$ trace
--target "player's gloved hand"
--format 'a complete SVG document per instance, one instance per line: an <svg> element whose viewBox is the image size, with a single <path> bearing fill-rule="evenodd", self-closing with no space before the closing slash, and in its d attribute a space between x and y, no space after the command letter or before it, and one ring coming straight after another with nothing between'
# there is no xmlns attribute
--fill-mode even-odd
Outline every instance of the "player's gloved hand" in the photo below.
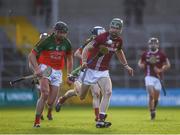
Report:
<svg viewBox="0 0 180 135"><path fill-rule="evenodd" d="M68 80L74 83L76 81L77 77L70 74L68 76Z"/></svg>
<svg viewBox="0 0 180 135"><path fill-rule="evenodd" d="M74 83L75 79L69 76L68 75L66 82L69 86L70 86Z"/></svg>
<svg viewBox="0 0 180 135"><path fill-rule="evenodd" d="M127 69L129 75L133 76L134 74L134 70L128 65L123 66Z"/></svg>

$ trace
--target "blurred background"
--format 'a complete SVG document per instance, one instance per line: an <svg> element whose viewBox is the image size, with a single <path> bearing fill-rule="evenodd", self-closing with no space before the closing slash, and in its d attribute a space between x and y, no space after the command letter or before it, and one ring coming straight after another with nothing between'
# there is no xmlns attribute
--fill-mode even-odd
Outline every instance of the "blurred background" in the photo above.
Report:
<svg viewBox="0 0 180 135"><path fill-rule="evenodd" d="M40 33L46 32L50 33L55 22L60 20L66 22L69 27L69 39L71 40L74 50L78 48L89 35L91 28L97 25L104 26L108 31L109 24L112 18L117 17L124 20L124 25L122 34L124 49L129 65L135 69L135 76L130 78L119 62L115 56L111 62L110 71L113 84L113 93L111 101L111 105L124 106L143 106L147 104L146 92L144 86L144 73L138 69L137 63L143 50L147 49L147 42L150 37L158 37L160 41L160 47L167 55L171 63L171 69L167 71L164 77L164 83L169 95L165 97L163 95L160 105L167 106L176 106L180 105L180 82L179 84L180 77L179 73L180 69L180 15L179 0L98 0L12 0L0 0L0 106L7 105L21 104L22 105L31 105L35 103L37 98L37 94L36 91L31 91L32 86L31 81L26 81L18 84L13 88L9 85L9 81L13 80L21 76L31 74L31 72L28 67L27 59L27 55L38 41ZM82 103L76 98L68 101L68 104L75 103ZM69 87L64 84L60 94L63 94ZM90 95L84 103L91 104L91 96ZM74 58L75 62L74 67L78 66L78 60Z"/></svg>

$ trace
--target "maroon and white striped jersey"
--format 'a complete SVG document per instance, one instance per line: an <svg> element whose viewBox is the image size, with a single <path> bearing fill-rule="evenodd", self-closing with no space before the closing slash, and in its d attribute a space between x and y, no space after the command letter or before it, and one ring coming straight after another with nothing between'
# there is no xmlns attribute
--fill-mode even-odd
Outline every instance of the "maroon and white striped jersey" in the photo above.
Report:
<svg viewBox="0 0 180 135"><path fill-rule="evenodd" d="M164 53L159 50L156 52L146 51L142 54L141 59L142 63L146 64L145 65L145 75L148 76L153 76L157 77L159 76L155 73L154 68L155 66L159 68L162 68L163 64L166 62L167 56L164 54L166 53ZM153 61L153 63L151 62L149 61Z"/></svg>
<svg viewBox="0 0 180 135"><path fill-rule="evenodd" d="M110 52L94 60L89 65L88 63L88 68L101 71L108 70L109 68L109 64L112 57L114 53L118 50L122 49L122 41L121 37L119 37L114 40L110 39L110 35L109 32L106 32L96 37L92 42L93 42L93 46L94 46L90 53L90 57L89 55L88 60L87 62L93 58L93 57L97 55L100 49L100 45L101 47L102 45L108 48L109 51Z"/></svg>

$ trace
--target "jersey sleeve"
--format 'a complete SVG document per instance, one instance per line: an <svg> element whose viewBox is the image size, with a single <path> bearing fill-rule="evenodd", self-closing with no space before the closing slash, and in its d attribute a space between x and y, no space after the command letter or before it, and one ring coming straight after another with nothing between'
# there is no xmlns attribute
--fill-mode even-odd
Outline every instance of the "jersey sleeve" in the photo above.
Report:
<svg viewBox="0 0 180 135"><path fill-rule="evenodd" d="M93 45L93 47L98 48L99 46L100 45L105 43L106 42L105 35L107 33L104 33L98 36L93 40L92 39Z"/></svg>
<svg viewBox="0 0 180 135"><path fill-rule="evenodd" d="M45 44L47 44L48 40L46 39L44 40L40 40L35 46L32 50L32 53L36 55L36 56L39 55L44 48Z"/></svg>
<svg viewBox="0 0 180 135"><path fill-rule="evenodd" d="M119 43L117 47L117 51L122 50L123 46L123 42L121 38L119 41Z"/></svg>
<svg viewBox="0 0 180 135"><path fill-rule="evenodd" d="M146 53L144 51L143 54L141 56L141 62L145 63L146 61Z"/></svg>
<svg viewBox="0 0 180 135"><path fill-rule="evenodd" d="M94 39L93 36L91 36L85 40L83 44L84 44L83 47L84 47L90 42Z"/></svg>
<svg viewBox="0 0 180 135"><path fill-rule="evenodd" d="M161 52L161 60L163 63L166 62L167 57L165 53Z"/></svg>
<svg viewBox="0 0 180 135"><path fill-rule="evenodd" d="M69 39L67 39L67 46L66 55L71 55L72 53L72 45Z"/></svg>
<svg viewBox="0 0 180 135"><path fill-rule="evenodd" d="M81 47L77 49L82 55L82 53L83 47L82 49Z"/></svg>

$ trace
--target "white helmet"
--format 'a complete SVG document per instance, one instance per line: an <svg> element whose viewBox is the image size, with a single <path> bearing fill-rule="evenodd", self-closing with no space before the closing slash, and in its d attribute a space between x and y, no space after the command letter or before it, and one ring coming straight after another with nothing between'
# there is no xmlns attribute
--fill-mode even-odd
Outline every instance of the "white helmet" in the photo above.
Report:
<svg viewBox="0 0 180 135"><path fill-rule="evenodd" d="M106 31L105 28L104 28L100 26L96 26L92 28L94 29L91 30L91 34L96 36L101 34L105 32Z"/></svg>
<svg viewBox="0 0 180 135"><path fill-rule="evenodd" d="M159 49L159 42L158 38L152 37L148 40L148 46L151 51L157 51L155 50Z"/></svg>

